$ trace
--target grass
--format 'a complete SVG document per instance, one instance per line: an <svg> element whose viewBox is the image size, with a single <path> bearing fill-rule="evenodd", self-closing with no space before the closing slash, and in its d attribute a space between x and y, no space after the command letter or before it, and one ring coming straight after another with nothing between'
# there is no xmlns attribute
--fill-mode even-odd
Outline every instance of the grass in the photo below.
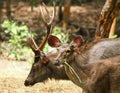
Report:
<svg viewBox="0 0 120 93"><path fill-rule="evenodd" d="M25 62L16 62L5 60L1 60L0 58L0 93L82 93L80 88L74 84L70 81L68 80L61 80L49 79L43 83L42 81L42 83L38 83L33 86L30 87L26 87L24 86L24 82L30 70L30 66L31 66L29 63Z"/></svg>

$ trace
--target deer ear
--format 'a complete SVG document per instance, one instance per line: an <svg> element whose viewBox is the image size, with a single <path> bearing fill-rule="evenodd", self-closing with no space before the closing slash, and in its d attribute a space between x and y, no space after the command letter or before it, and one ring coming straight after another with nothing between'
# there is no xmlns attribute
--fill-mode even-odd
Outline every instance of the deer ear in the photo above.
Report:
<svg viewBox="0 0 120 93"><path fill-rule="evenodd" d="M51 35L49 35L48 40L48 44L52 47L59 47L61 44L60 40L55 36Z"/></svg>
<svg viewBox="0 0 120 93"><path fill-rule="evenodd" d="M77 47L81 46L81 45L83 42L83 37L81 35L77 36L76 38L74 38L73 42L75 43Z"/></svg>

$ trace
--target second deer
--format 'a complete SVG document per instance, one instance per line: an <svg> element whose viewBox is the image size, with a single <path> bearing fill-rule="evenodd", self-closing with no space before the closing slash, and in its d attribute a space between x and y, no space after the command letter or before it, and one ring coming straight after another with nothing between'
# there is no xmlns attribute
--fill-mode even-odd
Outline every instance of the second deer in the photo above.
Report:
<svg viewBox="0 0 120 93"><path fill-rule="evenodd" d="M117 83L117 80L119 80L119 68L120 69L119 65L120 57L116 57L116 56L120 56L120 38L114 39L103 39L91 42L86 44L82 44L83 40L81 36L80 36L74 39L72 44L68 45L68 47L57 56L55 64L67 63L69 65L65 65L65 69L68 76L75 84L83 88L84 91L86 91L86 93L120 93L119 85L120 85L119 81ZM52 44L54 45L59 43L60 40L54 40ZM51 39L50 37L48 41L52 40ZM54 36L54 38L58 39L58 38ZM113 92L113 90L116 90L116 92ZM113 57L114 58L112 58L109 57ZM90 81L92 82L87 82ZM57 41L57 43L55 42ZM62 45L61 43L60 45ZM113 77L113 81L112 79ZM114 80L115 78L115 82ZM115 88L112 88L113 87Z"/></svg>

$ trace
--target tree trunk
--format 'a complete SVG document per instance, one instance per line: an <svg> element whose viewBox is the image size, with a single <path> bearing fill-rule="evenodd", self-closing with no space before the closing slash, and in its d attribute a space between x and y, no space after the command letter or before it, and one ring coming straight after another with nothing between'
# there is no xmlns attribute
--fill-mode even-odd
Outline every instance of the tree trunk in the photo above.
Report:
<svg viewBox="0 0 120 93"><path fill-rule="evenodd" d="M98 23L96 30L95 38L97 39L100 38L108 38L109 36L110 31L112 23L113 23L113 21L116 17L118 15L120 3L120 0L106 0L105 5L104 5L102 10L101 13Z"/></svg>

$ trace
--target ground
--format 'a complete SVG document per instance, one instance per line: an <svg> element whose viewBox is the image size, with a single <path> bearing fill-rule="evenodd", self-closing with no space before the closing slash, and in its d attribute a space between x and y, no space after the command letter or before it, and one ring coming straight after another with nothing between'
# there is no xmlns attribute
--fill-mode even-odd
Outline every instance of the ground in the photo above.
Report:
<svg viewBox="0 0 120 93"><path fill-rule="evenodd" d="M27 87L24 86L24 82L30 70L31 65L29 63L25 62L16 62L5 60L0 60L0 93L80 93L81 89L74 84L70 81L64 80L57 80L53 79L51 80L49 79L43 83L38 83L33 86Z"/></svg>

